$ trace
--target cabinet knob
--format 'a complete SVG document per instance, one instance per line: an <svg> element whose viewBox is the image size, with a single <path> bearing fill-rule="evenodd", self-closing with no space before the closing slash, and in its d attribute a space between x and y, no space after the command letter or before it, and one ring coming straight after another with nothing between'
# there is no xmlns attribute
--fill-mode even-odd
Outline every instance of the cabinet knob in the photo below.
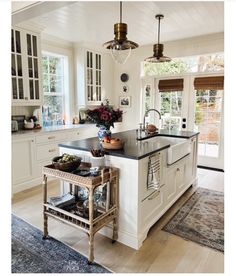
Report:
<svg viewBox="0 0 236 276"><path fill-rule="evenodd" d="M23 98L26 100L28 100L28 97Z"/></svg>
<svg viewBox="0 0 236 276"><path fill-rule="evenodd" d="M49 153L54 152L57 150L55 149L49 149Z"/></svg>
<svg viewBox="0 0 236 276"><path fill-rule="evenodd" d="M56 137L54 136L50 136L48 137L49 141L50 139L54 139Z"/></svg>
<svg viewBox="0 0 236 276"><path fill-rule="evenodd" d="M177 167L177 171L180 171L179 167L178 169Z"/></svg>

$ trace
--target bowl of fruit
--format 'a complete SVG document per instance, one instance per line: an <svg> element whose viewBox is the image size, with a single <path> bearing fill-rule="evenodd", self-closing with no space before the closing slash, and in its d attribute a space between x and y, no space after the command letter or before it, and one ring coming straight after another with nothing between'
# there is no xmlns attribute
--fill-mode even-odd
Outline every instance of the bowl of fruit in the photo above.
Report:
<svg viewBox="0 0 236 276"><path fill-rule="evenodd" d="M78 168L81 162L82 158L79 157L74 155L70 155L65 153L61 156L54 157L52 160L52 162L54 165L55 169L62 170L60 171L70 172Z"/></svg>
<svg viewBox="0 0 236 276"><path fill-rule="evenodd" d="M117 138L111 138L110 140L106 140L105 142L105 139L102 143L103 148L106 149L122 149L124 145L124 143L121 139Z"/></svg>

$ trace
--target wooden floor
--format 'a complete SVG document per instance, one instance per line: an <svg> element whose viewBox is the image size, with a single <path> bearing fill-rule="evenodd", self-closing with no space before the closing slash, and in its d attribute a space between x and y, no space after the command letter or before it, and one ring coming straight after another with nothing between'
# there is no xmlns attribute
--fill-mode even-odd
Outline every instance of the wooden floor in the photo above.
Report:
<svg viewBox="0 0 236 276"><path fill-rule="evenodd" d="M110 239L105 237L98 233L95 236L95 261L103 265L116 273L159 273L163 272L174 273L224 273L224 254L214 250L176 236L163 231L161 229L179 208L195 190L196 186L187 191L176 203L150 230L147 238L144 242L142 247L137 251L118 242L112 244ZM38 186L15 195L13 199L12 212L38 228L42 229L43 222L42 215L42 187ZM87 235L74 228L49 218L49 234L55 238L67 244L84 255L88 255L88 242ZM215 190L223 191L224 187L224 173L202 169L198 169L198 186ZM49 196L57 195L59 190L59 185L55 182L51 181L49 187Z"/></svg>

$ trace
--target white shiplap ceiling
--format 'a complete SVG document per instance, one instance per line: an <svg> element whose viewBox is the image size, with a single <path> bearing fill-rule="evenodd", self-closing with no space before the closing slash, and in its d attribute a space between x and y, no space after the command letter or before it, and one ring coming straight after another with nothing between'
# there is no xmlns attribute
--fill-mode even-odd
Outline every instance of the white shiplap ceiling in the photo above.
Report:
<svg viewBox="0 0 236 276"><path fill-rule="evenodd" d="M154 44L157 40L157 22L154 17L158 13L163 13L165 17L161 24L161 41L168 41L203 35L213 33L224 32L224 3L221 1L208 2L202 1L173 2L163 1L149 1L135 2L123 2L123 22L128 23L128 39L135 41L140 45ZM69 2L61 7L55 5L55 10L52 9L52 1L49 13L45 7L43 11L39 12L39 16L32 17L25 21L21 19L20 25L24 24L33 28L41 30L45 34L52 35L65 40L73 42L84 42L101 44L109 40L113 39L113 24L119 22L119 1L98 2L100 1L93 2L79 1L73 2Z"/></svg>

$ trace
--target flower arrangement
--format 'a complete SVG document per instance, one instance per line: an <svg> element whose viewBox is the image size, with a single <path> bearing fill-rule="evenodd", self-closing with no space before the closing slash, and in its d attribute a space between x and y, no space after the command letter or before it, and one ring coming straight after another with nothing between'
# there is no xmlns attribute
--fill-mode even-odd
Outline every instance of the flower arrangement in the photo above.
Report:
<svg viewBox="0 0 236 276"><path fill-rule="evenodd" d="M100 107L92 110L87 110L87 112L86 112L89 118L94 122L95 122L97 127L104 127L107 129L105 130L110 130L111 125L114 129L114 122L115 122L122 118L123 111L119 109L115 110L114 110L112 106L109 105L109 101L107 100L105 100L105 105L103 102Z"/></svg>

